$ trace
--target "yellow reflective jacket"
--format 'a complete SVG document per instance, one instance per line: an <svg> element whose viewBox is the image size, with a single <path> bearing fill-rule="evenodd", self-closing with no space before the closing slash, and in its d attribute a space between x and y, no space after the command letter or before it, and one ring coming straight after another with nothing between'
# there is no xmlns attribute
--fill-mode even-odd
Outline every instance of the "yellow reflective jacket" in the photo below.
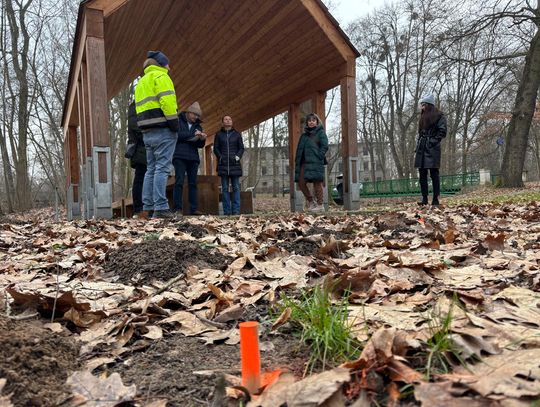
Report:
<svg viewBox="0 0 540 407"><path fill-rule="evenodd" d="M179 126L178 121L176 97L174 85L168 74L167 68L154 65L150 65L144 69L144 75L137 84L135 90L135 98L137 117L137 125L141 130L145 130L162 127L168 127L174 132L178 131Z"/></svg>

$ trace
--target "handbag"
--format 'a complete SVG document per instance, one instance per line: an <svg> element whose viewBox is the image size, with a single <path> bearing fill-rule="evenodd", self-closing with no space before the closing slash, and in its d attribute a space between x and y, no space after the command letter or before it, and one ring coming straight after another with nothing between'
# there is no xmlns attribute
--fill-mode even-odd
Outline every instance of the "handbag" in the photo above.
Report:
<svg viewBox="0 0 540 407"><path fill-rule="evenodd" d="M136 152L137 148L137 144L135 143L131 143L127 145L125 154L125 158L132 159L134 156Z"/></svg>

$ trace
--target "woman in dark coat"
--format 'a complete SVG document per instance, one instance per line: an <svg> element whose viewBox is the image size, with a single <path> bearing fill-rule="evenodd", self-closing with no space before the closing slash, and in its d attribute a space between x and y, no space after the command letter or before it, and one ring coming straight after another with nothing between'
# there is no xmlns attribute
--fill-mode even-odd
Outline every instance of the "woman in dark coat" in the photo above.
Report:
<svg viewBox="0 0 540 407"><path fill-rule="evenodd" d="M328 139L318 115L311 113L306 116L306 126L303 133L300 138L296 152L295 165L295 179L306 200L304 209L318 211L324 211L323 198L323 188L325 176L325 170L326 160L325 155L328 149ZM307 183L313 183L314 193L315 197L312 195Z"/></svg>
<svg viewBox="0 0 540 407"><path fill-rule="evenodd" d="M129 105L128 114L128 145L132 145L134 150L130 156L130 166L134 169L134 173L132 191L133 207L134 217L138 217L141 216L143 209L142 194L143 184L147 167L146 151L143 139L143 135L137 124L137 117L135 105L135 101Z"/></svg>
<svg viewBox="0 0 540 407"><path fill-rule="evenodd" d="M241 159L244 152L244 147L241 134L233 128L233 121L230 115L225 115L222 119L222 129L215 135L214 144L214 152L218 160L217 169L217 174L221 177L222 191L222 199L224 215L236 215L240 214L240 178L242 175ZM229 188L230 183L232 186L232 204L230 195Z"/></svg>
<svg viewBox="0 0 540 407"><path fill-rule="evenodd" d="M422 196L422 200L419 205L428 205L428 182L427 178L429 169L433 187L433 195L432 206L439 206L440 185L439 170L441 158L441 140L446 137L447 129L447 123L445 115L435 107L435 99L432 94L420 100L421 112L419 122L419 129L415 154L415 167L419 169L419 179Z"/></svg>

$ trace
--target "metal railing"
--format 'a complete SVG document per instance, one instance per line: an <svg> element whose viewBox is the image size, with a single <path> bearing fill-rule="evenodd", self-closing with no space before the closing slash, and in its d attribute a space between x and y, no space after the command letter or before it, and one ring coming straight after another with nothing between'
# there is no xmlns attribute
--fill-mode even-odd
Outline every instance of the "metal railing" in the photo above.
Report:
<svg viewBox="0 0 540 407"><path fill-rule="evenodd" d="M397 179L369 182L362 182L360 190L360 198L376 197L416 195L420 194L420 186L418 178L409 178L405 179ZM465 186L480 185L480 177L479 172L468 173L449 175L444 175L440 176L441 193L446 195L458 193ZM431 180L428 178L429 191L432 192ZM337 196L337 191L333 187L332 196Z"/></svg>

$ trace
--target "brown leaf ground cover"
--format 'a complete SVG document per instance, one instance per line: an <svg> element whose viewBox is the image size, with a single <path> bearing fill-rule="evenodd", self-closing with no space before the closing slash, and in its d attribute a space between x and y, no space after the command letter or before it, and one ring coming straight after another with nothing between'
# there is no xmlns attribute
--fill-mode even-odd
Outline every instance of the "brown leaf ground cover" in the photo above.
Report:
<svg viewBox="0 0 540 407"><path fill-rule="evenodd" d="M442 209L421 208L407 203L391 204L392 209L371 213L346 214L336 210L324 215L267 213L257 216L222 218L209 216L184 218L173 222L132 220L55 222L47 210L3 218L0 224L0 338L2 345L0 364L0 405L72 405L213 406L333 405L450 406L535 406L540 396L540 206L533 189L527 189L502 200L493 192L481 199L456 197ZM323 283L336 303L345 304L351 333L361 346L357 355L331 365L306 370L312 350L302 344L288 312L282 313L282 295L293 301ZM239 386L239 321L260 321L262 366L269 370L280 368L285 372L258 397L249 400ZM92 372L94 380L87 380L84 371Z"/></svg>

